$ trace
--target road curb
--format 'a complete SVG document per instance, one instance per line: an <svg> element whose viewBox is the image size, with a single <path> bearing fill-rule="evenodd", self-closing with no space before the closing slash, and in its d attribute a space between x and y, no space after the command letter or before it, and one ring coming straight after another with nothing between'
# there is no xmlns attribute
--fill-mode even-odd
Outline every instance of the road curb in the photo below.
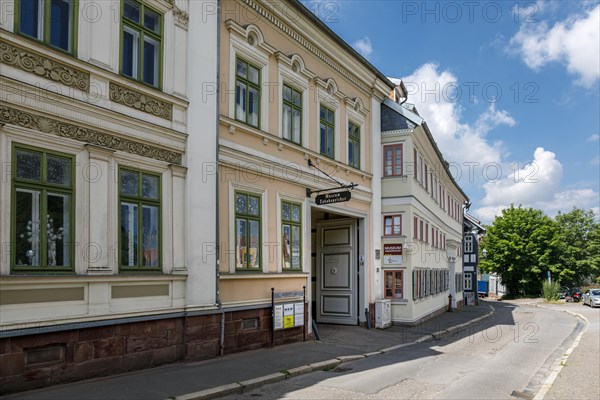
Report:
<svg viewBox="0 0 600 400"><path fill-rule="evenodd" d="M455 325L443 330L430 334L425 335L413 341L389 347L376 351L362 354L341 356L332 359L297 367L284 372L276 373L238 383L228 384L219 386L212 388L175 397L175 400L195 400L210 399L235 394L240 394L248 390L270 383L305 374L321 370L331 370L341 364L365 358L387 353L395 350L438 338L448 334L462 330L492 315L495 311L494 307L488 304L491 311L470 321L461 324Z"/></svg>

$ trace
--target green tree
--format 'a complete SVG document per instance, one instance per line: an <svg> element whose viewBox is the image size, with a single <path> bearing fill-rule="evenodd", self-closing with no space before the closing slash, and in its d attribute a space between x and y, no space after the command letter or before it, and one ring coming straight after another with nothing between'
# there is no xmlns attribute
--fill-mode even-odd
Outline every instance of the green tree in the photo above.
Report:
<svg viewBox="0 0 600 400"><path fill-rule="evenodd" d="M563 214L559 212L555 219L558 225L558 232L559 258L560 264L558 270L560 282L567 285L581 285L585 279L591 277L594 279L600 275L600 225L594 221L594 214L592 210L584 210L579 208L575 208L567 213Z"/></svg>
<svg viewBox="0 0 600 400"><path fill-rule="evenodd" d="M557 271L559 267L558 258L557 223L541 211L530 208L515 207L511 205L509 209L504 209L501 216L497 216L491 226L487 226L487 234L483 240L483 246L487 251L487 257L482 259L481 266L482 270L489 272L496 272L501 276L502 282L506 285L509 295L540 295L543 283L548 271Z"/></svg>
<svg viewBox="0 0 600 400"><path fill-rule="evenodd" d="M595 274L595 279L596 283L600 284L600 223L595 223L594 227L590 234L589 252L591 256L592 272L593 277Z"/></svg>

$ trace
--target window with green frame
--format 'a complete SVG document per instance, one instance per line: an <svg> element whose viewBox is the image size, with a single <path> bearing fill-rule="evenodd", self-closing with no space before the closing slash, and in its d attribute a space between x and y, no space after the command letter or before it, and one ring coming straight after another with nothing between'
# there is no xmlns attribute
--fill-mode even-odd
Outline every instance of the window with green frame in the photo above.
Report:
<svg viewBox="0 0 600 400"><path fill-rule="evenodd" d="M236 71L235 118L249 125L260 128L260 97L261 93L260 86L261 78L260 69L240 58L236 58Z"/></svg>
<svg viewBox="0 0 600 400"><path fill-rule="evenodd" d="M15 31L19 33L43 42L51 46L69 53L74 53L75 49L75 39L77 30L78 0L16 0L15 27Z"/></svg>
<svg viewBox="0 0 600 400"><path fill-rule="evenodd" d="M334 158L334 138L335 120L335 116L334 111L320 104L320 153L330 158Z"/></svg>
<svg viewBox="0 0 600 400"><path fill-rule="evenodd" d="M283 101L282 120L283 138L297 144L301 144L301 130L302 108L302 93L299 91L287 85L283 85Z"/></svg>
<svg viewBox="0 0 600 400"><path fill-rule="evenodd" d="M14 249L11 262L13 272L34 273L73 272L74 195L73 172L73 156L25 146L14 146L12 154L12 181L11 232Z"/></svg>
<svg viewBox="0 0 600 400"><path fill-rule="evenodd" d="M135 0L124 0L122 4L122 18L121 57L121 73L125 76L158 88L161 82L162 39L163 31L162 25L163 18L161 14L142 3Z"/></svg>
<svg viewBox="0 0 600 400"><path fill-rule="evenodd" d="M301 205L292 202L282 201L281 206L282 236L282 255L283 269L289 269L296 270L301 269L302 265L301 263L302 259L301 255L302 243L302 220Z"/></svg>
<svg viewBox="0 0 600 400"><path fill-rule="evenodd" d="M348 126L348 164L355 168L360 169L360 126L354 123L349 121Z"/></svg>
<svg viewBox="0 0 600 400"><path fill-rule="evenodd" d="M120 261L119 260L120 270L124 272L147 271L161 271L161 179L159 175L131 169L119 168L119 200L120 204L119 219L120 228L119 237Z"/></svg>
<svg viewBox="0 0 600 400"><path fill-rule="evenodd" d="M261 200L259 195L237 191L235 191L235 220L236 232L235 237L236 259L236 269L241 270L256 270L260 269L261 252Z"/></svg>

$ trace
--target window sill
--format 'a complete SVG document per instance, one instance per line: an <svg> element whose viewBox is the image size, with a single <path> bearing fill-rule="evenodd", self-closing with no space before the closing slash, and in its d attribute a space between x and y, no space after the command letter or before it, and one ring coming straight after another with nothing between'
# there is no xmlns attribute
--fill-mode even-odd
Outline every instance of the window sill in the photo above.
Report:
<svg viewBox="0 0 600 400"><path fill-rule="evenodd" d="M0 284L30 284L35 282L36 284L51 283L76 283L109 282L144 281L183 281L187 279L187 275L179 274L136 274L102 275L24 275L0 276Z"/></svg>
<svg viewBox="0 0 600 400"><path fill-rule="evenodd" d="M389 299L391 300L391 304L407 305L409 301L407 300L409 299Z"/></svg>
<svg viewBox="0 0 600 400"><path fill-rule="evenodd" d="M269 279L292 278L305 278L309 276L309 273L303 272L292 272L270 273L263 273L260 270L259 273L248 274L244 273L220 273L220 279L224 280L247 279Z"/></svg>
<svg viewBox="0 0 600 400"><path fill-rule="evenodd" d="M386 175L382 176L382 179L396 179L400 178L405 179L407 178L407 175L402 174L400 175Z"/></svg>

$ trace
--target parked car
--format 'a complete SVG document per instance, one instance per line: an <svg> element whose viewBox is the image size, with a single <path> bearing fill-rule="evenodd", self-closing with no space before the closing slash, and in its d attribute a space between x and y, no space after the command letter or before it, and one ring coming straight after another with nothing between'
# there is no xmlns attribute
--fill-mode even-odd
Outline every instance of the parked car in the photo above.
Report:
<svg viewBox="0 0 600 400"><path fill-rule="evenodd" d="M579 288L573 288L568 291L565 297L566 302L572 301L570 302L579 302L582 298L583 294Z"/></svg>
<svg viewBox="0 0 600 400"><path fill-rule="evenodd" d="M569 288L565 286L561 286L559 290L559 298L564 300L567 293L569 290Z"/></svg>
<svg viewBox="0 0 600 400"><path fill-rule="evenodd" d="M600 307L600 289L587 289L583 296L583 303L584 305L589 304L589 306L593 308L597 306Z"/></svg>

